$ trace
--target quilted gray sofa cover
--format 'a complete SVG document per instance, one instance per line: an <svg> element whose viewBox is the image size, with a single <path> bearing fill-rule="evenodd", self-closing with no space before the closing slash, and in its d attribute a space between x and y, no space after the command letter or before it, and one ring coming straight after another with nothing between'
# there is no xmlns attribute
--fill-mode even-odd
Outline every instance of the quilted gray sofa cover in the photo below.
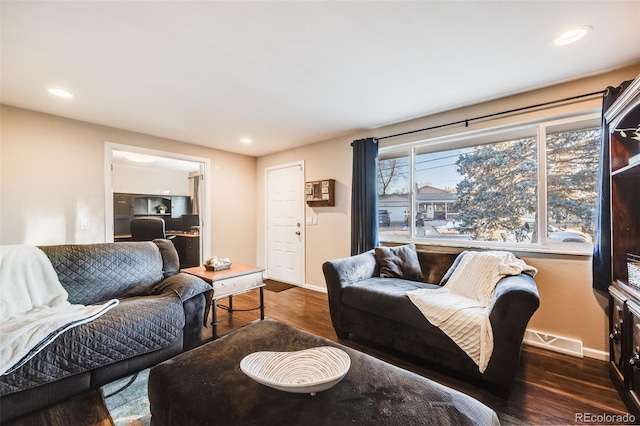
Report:
<svg viewBox="0 0 640 426"><path fill-rule="evenodd" d="M151 242L128 242L76 245L40 246L49 258L72 304L90 305L118 298L120 303L97 319L64 332L24 365L8 375L0 376L0 418L3 422L78 394L153 365L201 343L201 333L208 299L212 287L197 277L179 272L179 257L170 240L155 240Z"/></svg>
<svg viewBox="0 0 640 426"><path fill-rule="evenodd" d="M437 327L433 326L410 300L405 293L420 288L430 288L435 289L444 284L461 258L458 254L416 251L425 282L418 282L399 278L381 278L379 266L373 250L361 254L324 263L323 270L327 286L330 311L333 326L339 338L348 338L352 335L395 349L446 368L450 374L461 375L468 381L476 381L497 395L506 397L510 394L519 364L522 342L528 321L539 306L539 297L536 284L531 276L525 274L503 277L496 287L489 317L494 335L494 350L486 370L482 375L473 361L456 343Z"/></svg>

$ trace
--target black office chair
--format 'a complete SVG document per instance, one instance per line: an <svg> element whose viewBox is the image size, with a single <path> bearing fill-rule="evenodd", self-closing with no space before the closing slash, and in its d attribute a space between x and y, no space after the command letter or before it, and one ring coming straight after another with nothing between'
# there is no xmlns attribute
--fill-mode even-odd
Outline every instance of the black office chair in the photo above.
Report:
<svg viewBox="0 0 640 426"><path fill-rule="evenodd" d="M161 218L135 218L130 221L131 241L150 241L159 238L165 238L170 239L175 237L173 236L167 236L165 230L165 221Z"/></svg>

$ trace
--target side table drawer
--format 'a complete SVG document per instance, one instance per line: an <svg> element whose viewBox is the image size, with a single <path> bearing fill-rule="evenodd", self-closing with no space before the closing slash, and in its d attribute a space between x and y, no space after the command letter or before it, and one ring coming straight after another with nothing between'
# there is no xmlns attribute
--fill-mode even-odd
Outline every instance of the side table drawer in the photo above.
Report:
<svg viewBox="0 0 640 426"><path fill-rule="evenodd" d="M213 287L213 298L217 299L237 294L237 293L263 286L262 272L260 272L219 280L213 281L212 285Z"/></svg>

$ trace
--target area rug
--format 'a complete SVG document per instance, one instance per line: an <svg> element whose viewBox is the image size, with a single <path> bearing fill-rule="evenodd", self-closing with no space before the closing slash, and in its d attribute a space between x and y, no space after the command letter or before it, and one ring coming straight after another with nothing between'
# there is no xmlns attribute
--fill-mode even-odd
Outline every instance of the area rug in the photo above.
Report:
<svg viewBox="0 0 640 426"><path fill-rule="evenodd" d="M265 285L265 289L271 291L276 292L280 292L297 286L270 279L265 279L264 281Z"/></svg>
<svg viewBox="0 0 640 426"><path fill-rule="evenodd" d="M151 422L151 417L147 392L147 386L149 369L145 369L134 375L128 376L116 381L109 383L101 388L103 399L115 426L149 426Z"/></svg>
<svg viewBox="0 0 640 426"><path fill-rule="evenodd" d="M149 369L141 371L138 375L129 376L104 386L101 389L105 404L113 421L116 426L150 426L151 422L151 417L147 392L147 386ZM496 411L501 425L504 426L527 426L529 424L509 415Z"/></svg>

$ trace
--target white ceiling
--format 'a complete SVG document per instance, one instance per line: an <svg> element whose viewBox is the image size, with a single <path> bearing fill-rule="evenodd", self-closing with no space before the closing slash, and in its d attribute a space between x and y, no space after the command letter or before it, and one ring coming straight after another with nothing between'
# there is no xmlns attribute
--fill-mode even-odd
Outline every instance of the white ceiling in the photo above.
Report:
<svg viewBox="0 0 640 426"><path fill-rule="evenodd" d="M640 1L434 1L206 2L166 2L154 1L114 2L1 1L1 103L254 156L258 156L394 122L604 72L640 61ZM592 25L593 31L577 44L560 48L552 45L552 37L575 25ZM73 100L59 99L46 92L49 87L61 87L75 94ZM254 139L250 146L238 142L243 136Z"/></svg>

